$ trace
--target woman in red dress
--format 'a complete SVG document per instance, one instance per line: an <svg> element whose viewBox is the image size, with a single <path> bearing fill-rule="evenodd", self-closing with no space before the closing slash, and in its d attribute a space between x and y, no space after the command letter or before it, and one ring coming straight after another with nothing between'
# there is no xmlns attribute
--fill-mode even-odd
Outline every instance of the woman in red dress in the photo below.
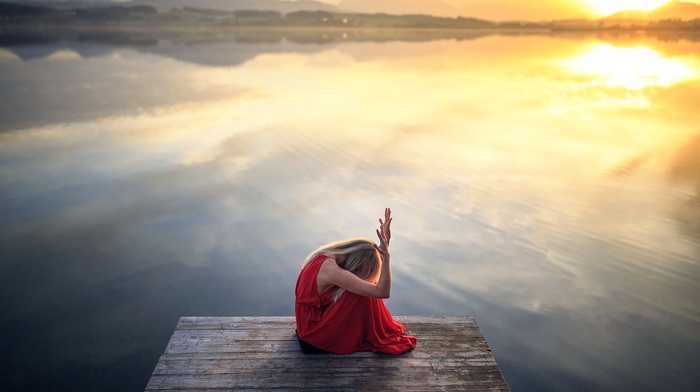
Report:
<svg viewBox="0 0 700 392"><path fill-rule="evenodd" d="M329 353L346 354L358 351L369 351L398 355L416 347L416 337L404 336L405 328L398 322L394 320L383 302L383 298L389 298L391 289L391 275L389 246L390 238L391 210L386 208L384 220L379 219L380 227L377 231L379 246L367 239L355 238L324 245L310 254L305 261L296 284L296 300L295 309L297 332L303 353Z"/></svg>

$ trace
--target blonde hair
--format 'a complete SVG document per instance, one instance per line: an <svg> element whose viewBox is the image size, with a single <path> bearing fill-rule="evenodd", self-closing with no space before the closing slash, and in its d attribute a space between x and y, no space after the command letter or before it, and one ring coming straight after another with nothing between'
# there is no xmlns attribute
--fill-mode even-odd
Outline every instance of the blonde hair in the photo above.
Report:
<svg viewBox="0 0 700 392"><path fill-rule="evenodd" d="M372 241L364 238L351 238L324 245L315 250L308 255L303 264L302 269L306 266L319 255L323 254L330 257L344 256L342 261L338 262L338 266L354 274L364 280L370 280L378 276L381 266L381 258ZM339 287L332 296L332 300L336 302L346 290Z"/></svg>

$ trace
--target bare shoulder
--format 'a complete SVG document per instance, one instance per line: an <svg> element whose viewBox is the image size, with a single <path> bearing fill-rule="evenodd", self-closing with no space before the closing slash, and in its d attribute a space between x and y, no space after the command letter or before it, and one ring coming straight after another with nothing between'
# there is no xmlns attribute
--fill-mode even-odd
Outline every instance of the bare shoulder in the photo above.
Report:
<svg viewBox="0 0 700 392"><path fill-rule="evenodd" d="M317 286L319 294L324 292L333 286L334 277L341 268L337 265L335 258L330 256L325 259L319 269L317 277Z"/></svg>
<svg viewBox="0 0 700 392"><path fill-rule="evenodd" d="M319 270L320 273L326 273L334 271L341 269L337 264L336 260L335 258L331 256L327 256L327 257L322 263Z"/></svg>
<svg viewBox="0 0 700 392"><path fill-rule="evenodd" d="M326 259L321 262L321 268L322 268L332 263L336 265L338 265L335 261L335 257L331 256L326 256Z"/></svg>

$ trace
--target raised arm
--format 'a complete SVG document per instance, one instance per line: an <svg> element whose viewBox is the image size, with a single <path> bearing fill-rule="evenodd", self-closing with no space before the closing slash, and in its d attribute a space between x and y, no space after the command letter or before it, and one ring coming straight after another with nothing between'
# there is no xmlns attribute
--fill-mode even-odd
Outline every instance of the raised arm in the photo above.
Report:
<svg viewBox="0 0 700 392"><path fill-rule="evenodd" d="M353 293L364 296L378 298L389 298L391 290L391 274L389 244L391 237L390 225L392 220L391 215L391 211L387 208L385 212L384 220L380 219L380 227L376 230L379 240L379 245L374 245L375 249L379 252L382 262L379 279L376 284L363 280L352 273L339 267L334 259L327 259L322 266L317 277L320 286L325 288L328 285L335 285Z"/></svg>
<svg viewBox="0 0 700 392"><path fill-rule="evenodd" d="M391 290L391 284L392 280L390 262L390 252L389 245L391 237L391 232L390 227L392 220L390 208L385 208L385 213L384 220L379 219L380 227L376 230L379 241L379 245L375 245L375 249L380 253L382 260L381 273L377 285L377 290L387 295L384 298L389 298Z"/></svg>

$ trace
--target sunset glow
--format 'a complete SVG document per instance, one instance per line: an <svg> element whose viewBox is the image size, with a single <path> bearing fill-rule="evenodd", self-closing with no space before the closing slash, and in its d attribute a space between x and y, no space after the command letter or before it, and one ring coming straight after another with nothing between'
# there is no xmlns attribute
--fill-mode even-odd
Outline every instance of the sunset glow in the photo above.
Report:
<svg viewBox="0 0 700 392"><path fill-rule="evenodd" d="M458 16L479 18L497 21L510 21L515 20L532 21L587 18L598 18L610 15L620 11L650 11L670 2L670 0L534 0L530 1L514 0L485 1L481 0L443 0L439 1L423 0L400 1L396 0L377 1L373 0L320 0L351 12L370 13L382 12L387 13L424 14L447 17L454 17ZM700 4L700 0L681 0L685 3ZM691 20L695 15L687 15Z"/></svg>
<svg viewBox="0 0 700 392"><path fill-rule="evenodd" d="M670 0L588 0L591 4L595 12L601 15L607 15L624 10L640 10L647 11L658 7L668 2Z"/></svg>

